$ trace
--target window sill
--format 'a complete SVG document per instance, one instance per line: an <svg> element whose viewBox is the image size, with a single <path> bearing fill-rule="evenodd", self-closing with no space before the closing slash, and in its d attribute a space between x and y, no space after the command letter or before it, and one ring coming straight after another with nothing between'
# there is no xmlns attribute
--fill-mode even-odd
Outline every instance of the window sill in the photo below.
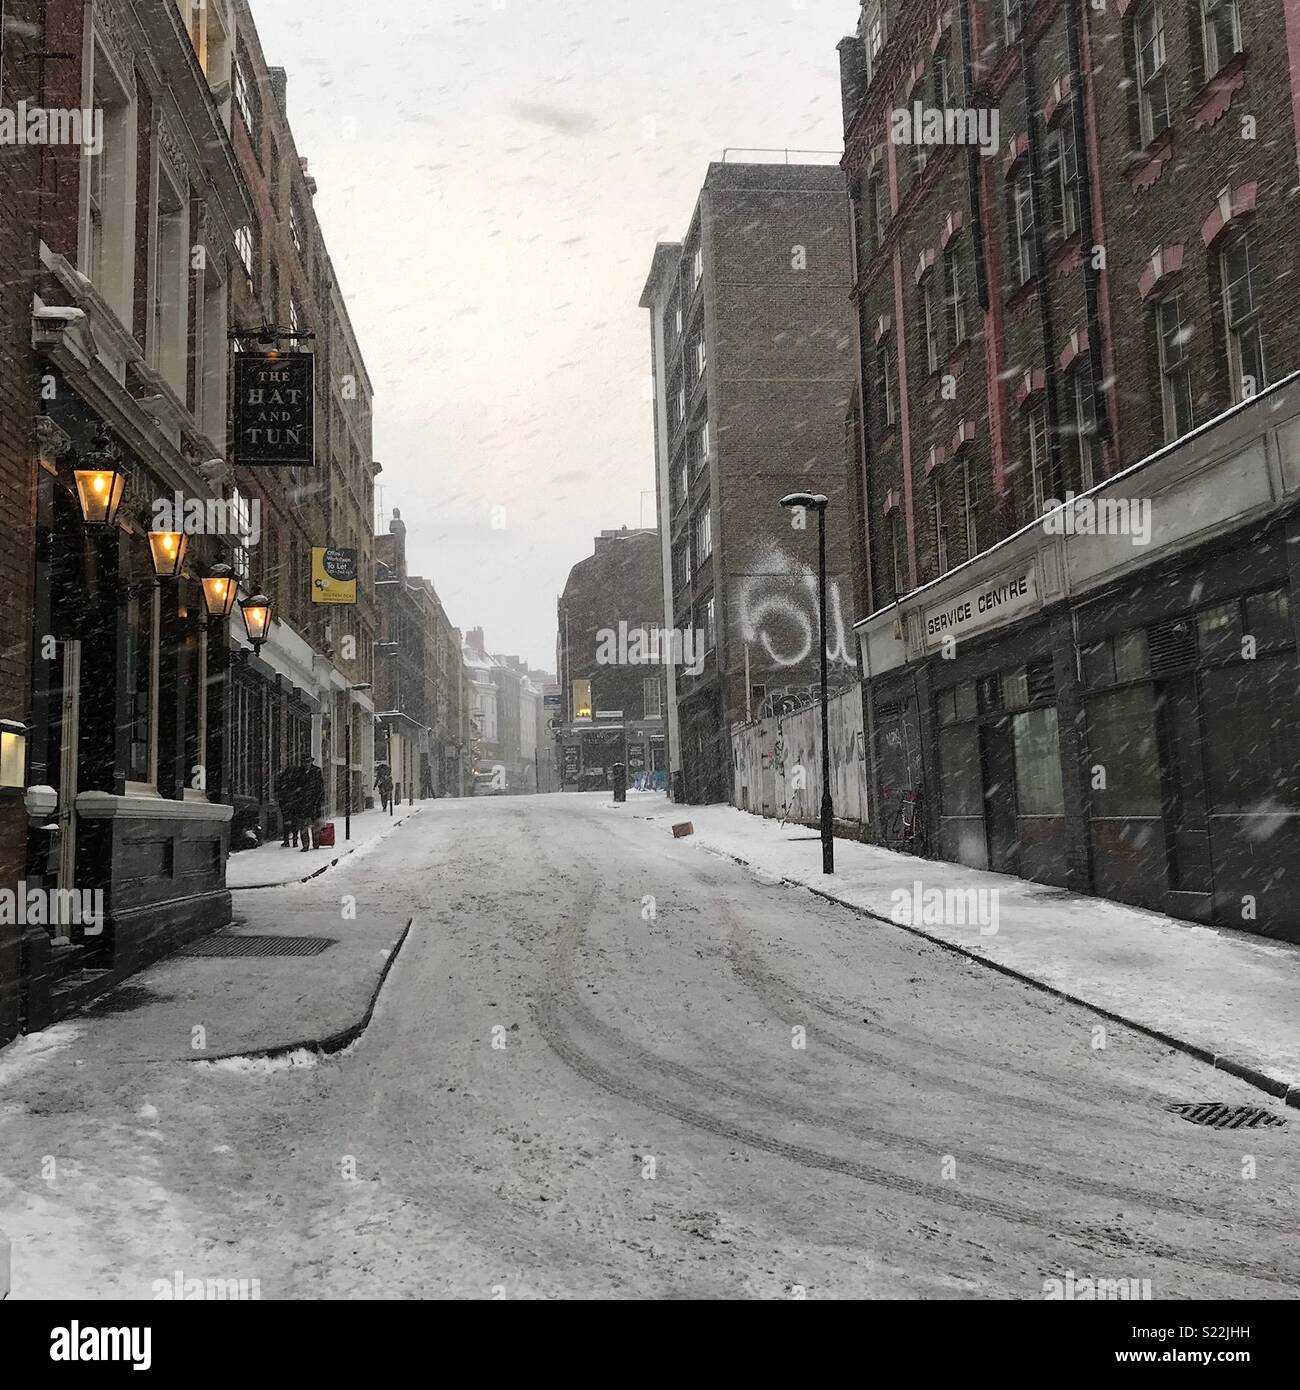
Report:
<svg viewBox="0 0 1300 1390"><path fill-rule="evenodd" d="M940 367L940 375L958 375L965 365L970 349L970 337L963 337L949 353Z"/></svg>
<svg viewBox="0 0 1300 1390"><path fill-rule="evenodd" d="M1059 242L1047 257L1047 265L1050 272L1059 278L1072 273L1083 264L1082 232L1077 230L1067 238Z"/></svg>
<svg viewBox="0 0 1300 1390"><path fill-rule="evenodd" d="M1236 92L1245 85L1247 51L1243 50L1236 54L1200 87L1187 104L1186 111L1195 129L1204 130L1216 124L1229 109Z"/></svg>
<svg viewBox="0 0 1300 1390"><path fill-rule="evenodd" d="M965 365L969 352L969 341L964 339L940 362L937 369L928 375L922 386L926 403L933 404L939 397L946 378L959 378Z"/></svg>
<svg viewBox="0 0 1300 1390"><path fill-rule="evenodd" d="M1122 170L1134 192L1147 190L1157 182L1164 166L1172 156L1172 125L1153 139L1146 147L1129 155L1122 165Z"/></svg>

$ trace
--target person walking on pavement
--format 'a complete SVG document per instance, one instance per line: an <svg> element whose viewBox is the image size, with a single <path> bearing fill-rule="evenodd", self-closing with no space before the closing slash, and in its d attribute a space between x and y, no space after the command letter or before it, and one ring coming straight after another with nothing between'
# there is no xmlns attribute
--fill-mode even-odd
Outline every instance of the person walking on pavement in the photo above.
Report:
<svg viewBox="0 0 1300 1390"><path fill-rule="evenodd" d="M393 784L391 770L387 762L379 764L377 772L377 786L380 794L382 810L387 814L393 791Z"/></svg>
<svg viewBox="0 0 1300 1390"><path fill-rule="evenodd" d="M297 805L301 844L301 852L307 852L311 849L319 848L318 834L323 807L324 795L323 775L309 754L304 754L298 773L297 791L298 795Z"/></svg>
<svg viewBox="0 0 1300 1390"><path fill-rule="evenodd" d="M282 819L283 834L282 847L296 847L299 841L300 821L298 806L300 771L299 766L289 763L278 774L276 786L277 801Z"/></svg>

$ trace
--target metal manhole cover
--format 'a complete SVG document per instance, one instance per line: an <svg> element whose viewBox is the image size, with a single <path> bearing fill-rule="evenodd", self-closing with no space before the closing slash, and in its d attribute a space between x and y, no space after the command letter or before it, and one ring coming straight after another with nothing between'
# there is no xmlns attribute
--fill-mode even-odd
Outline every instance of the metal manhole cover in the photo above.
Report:
<svg viewBox="0 0 1300 1390"><path fill-rule="evenodd" d="M1172 1113L1179 1115L1190 1123L1221 1129L1277 1127L1287 1124L1286 1119L1269 1110L1259 1107L1200 1102L1171 1104L1165 1108Z"/></svg>
<svg viewBox="0 0 1300 1390"><path fill-rule="evenodd" d="M259 957L283 956L302 957L318 955L336 942L333 938L249 935L245 936L217 936L200 939L183 948L178 954L189 956L229 958L254 956Z"/></svg>

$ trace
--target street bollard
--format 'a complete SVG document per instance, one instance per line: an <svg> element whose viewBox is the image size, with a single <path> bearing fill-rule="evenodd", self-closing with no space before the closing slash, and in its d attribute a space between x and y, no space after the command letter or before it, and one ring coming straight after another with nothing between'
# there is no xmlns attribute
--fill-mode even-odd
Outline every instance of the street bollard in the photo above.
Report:
<svg viewBox="0 0 1300 1390"><path fill-rule="evenodd" d="M626 765L620 762L613 764L611 772L615 802L626 802L627 798L626 777Z"/></svg>

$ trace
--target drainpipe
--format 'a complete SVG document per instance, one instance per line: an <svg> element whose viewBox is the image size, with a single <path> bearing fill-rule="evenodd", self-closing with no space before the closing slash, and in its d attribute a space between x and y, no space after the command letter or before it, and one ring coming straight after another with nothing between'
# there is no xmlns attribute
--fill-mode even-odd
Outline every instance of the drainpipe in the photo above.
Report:
<svg viewBox="0 0 1300 1390"><path fill-rule="evenodd" d="M1034 259L1046 386L1045 391L1049 453L1049 476L1045 481L1045 492L1048 497L1061 497L1062 472L1055 334L1047 274L1042 191L1042 151L1037 119L1038 101L1035 65L1030 45L1023 32L1020 44L1025 95L1030 173L1031 202L1034 224Z"/></svg>
<svg viewBox="0 0 1300 1390"><path fill-rule="evenodd" d="M990 306L987 270L985 261L984 230L980 198L982 155L979 145L968 145L967 150L967 170L969 213L976 276L977 298L980 307L986 314ZM969 102L975 88L972 55L971 19L968 0L960 0L960 20L963 75L963 89Z"/></svg>
<svg viewBox="0 0 1300 1390"><path fill-rule="evenodd" d="M1097 430L1101 440L1110 441L1113 436L1111 414L1104 389L1103 330L1101 311L1100 272L1094 262L1093 249L1097 245L1091 182L1091 157L1089 149L1079 7L1083 0L1066 0L1065 4L1072 111L1079 182L1080 217L1084 250L1084 283L1090 366Z"/></svg>

